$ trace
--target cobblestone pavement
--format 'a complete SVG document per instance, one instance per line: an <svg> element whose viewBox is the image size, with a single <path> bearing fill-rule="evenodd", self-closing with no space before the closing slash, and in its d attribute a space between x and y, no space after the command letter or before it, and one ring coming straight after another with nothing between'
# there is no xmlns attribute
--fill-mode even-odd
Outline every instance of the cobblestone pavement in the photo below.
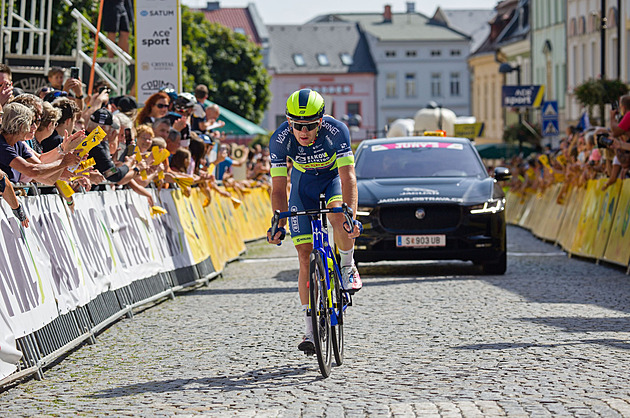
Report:
<svg viewBox="0 0 630 418"><path fill-rule="evenodd" d="M366 264L360 267L365 288L356 296L345 326L347 362L334 368L330 378L321 380L315 359L295 350L304 328L296 289L297 257L289 241L281 247L253 243L242 261L227 266L222 279L136 314L133 319L123 319L98 336L96 345L84 346L47 371L43 381L30 380L0 393L1 416L194 416L374 417L543 416L630 416L630 279L622 270L568 257L559 249L534 239L527 231L510 227L507 275L483 277L471 263Z"/></svg>

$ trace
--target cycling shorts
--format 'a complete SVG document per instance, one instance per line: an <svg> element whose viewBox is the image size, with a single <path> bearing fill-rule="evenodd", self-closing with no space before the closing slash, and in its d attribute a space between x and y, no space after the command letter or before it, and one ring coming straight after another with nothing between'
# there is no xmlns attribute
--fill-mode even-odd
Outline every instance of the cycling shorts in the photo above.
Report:
<svg viewBox="0 0 630 418"><path fill-rule="evenodd" d="M296 211L319 209L319 197L320 193L325 194L326 202L327 207L331 202L342 201L342 195L341 182L337 170L328 175L317 175L305 174L297 170L291 170L291 190L289 198L289 211ZM292 239L295 245L308 243L312 243L312 231L310 218L307 216L298 216L294 217L290 217L288 221Z"/></svg>

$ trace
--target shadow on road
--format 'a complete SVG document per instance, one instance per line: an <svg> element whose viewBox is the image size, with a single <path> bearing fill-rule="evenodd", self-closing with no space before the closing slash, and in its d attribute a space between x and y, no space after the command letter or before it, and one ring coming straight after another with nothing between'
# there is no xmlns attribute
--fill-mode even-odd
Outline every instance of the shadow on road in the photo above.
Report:
<svg viewBox="0 0 630 418"><path fill-rule="evenodd" d="M240 391L248 389L264 389L278 387L305 385L321 379L320 377L304 379L303 375L312 373L314 369L307 367L278 366L254 370L238 376L223 376L200 378L162 380L133 384L102 390L88 396L94 399L103 399L123 397L146 393L165 393L183 391L199 391L204 392L215 389L222 392Z"/></svg>
<svg viewBox="0 0 630 418"><path fill-rule="evenodd" d="M297 277L296 280L296 287L275 287L253 288L224 288L200 289L190 292L178 294L178 296L189 296L212 295L226 295L249 294L262 294L285 293L295 293L297 290Z"/></svg>
<svg viewBox="0 0 630 418"><path fill-rule="evenodd" d="M498 343L478 344L453 347L453 349L462 350L502 350L528 348L552 348L566 346L572 346L590 344L604 345L619 349L630 350L630 342L624 340L612 339L585 339L573 341L546 344L528 343L509 343L511 342Z"/></svg>

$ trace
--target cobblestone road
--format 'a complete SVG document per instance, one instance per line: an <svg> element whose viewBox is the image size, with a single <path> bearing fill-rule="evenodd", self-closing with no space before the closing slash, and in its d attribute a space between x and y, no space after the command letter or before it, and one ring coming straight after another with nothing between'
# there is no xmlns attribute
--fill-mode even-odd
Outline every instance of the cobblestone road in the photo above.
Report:
<svg viewBox="0 0 630 418"><path fill-rule="evenodd" d="M536 240L525 230L509 228L508 273L504 276L481 277L470 263L364 265L360 267L365 287L356 297L345 326L347 360L342 367L334 367L330 378L321 380L315 359L304 356L295 349L303 332L296 287L297 260L293 246L272 247L262 243L251 244L244 260L226 267L224 278L118 322L100 335L95 346L83 346L47 372L43 381L31 380L0 393L1 416L166 416L175 415L299 417L530 416L630 416L630 278L620 270L566 257L559 249Z"/></svg>

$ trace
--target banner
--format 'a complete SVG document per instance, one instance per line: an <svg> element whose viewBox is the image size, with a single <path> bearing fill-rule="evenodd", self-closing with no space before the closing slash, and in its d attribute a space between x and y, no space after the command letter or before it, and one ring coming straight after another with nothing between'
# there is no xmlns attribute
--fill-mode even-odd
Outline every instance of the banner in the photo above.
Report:
<svg viewBox="0 0 630 418"><path fill-rule="evenodd" d="M135 24L136 74L137 98L140 103L144 103L148 97L163 88L170 88L180 93L182 84L181 76L182 70L181 61L181 27L180 0L135 0Z"/></svg>

